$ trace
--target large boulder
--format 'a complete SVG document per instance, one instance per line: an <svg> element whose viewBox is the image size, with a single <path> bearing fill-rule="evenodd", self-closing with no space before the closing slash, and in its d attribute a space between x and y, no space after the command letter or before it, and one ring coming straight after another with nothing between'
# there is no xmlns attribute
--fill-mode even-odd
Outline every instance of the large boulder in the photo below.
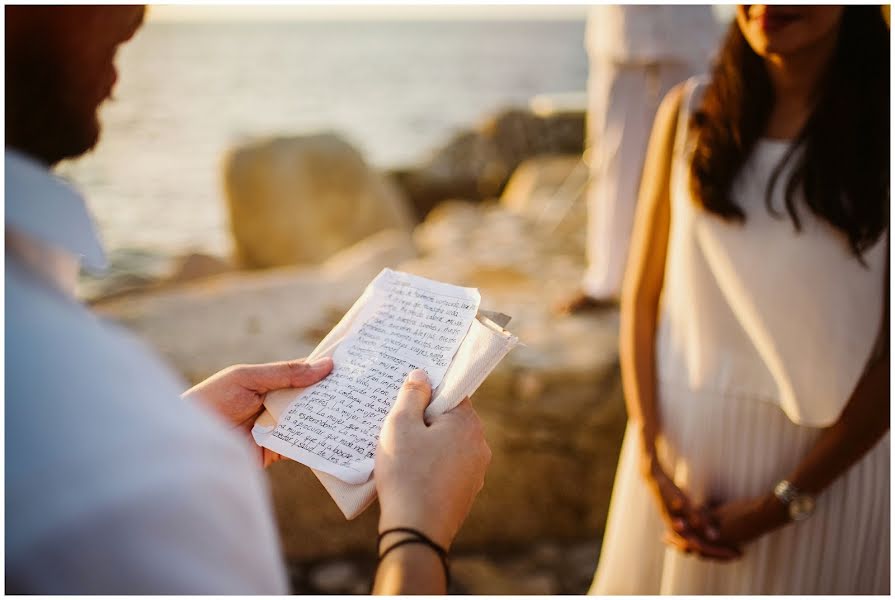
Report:
<svg viewBox="0 0 895 600"><path fill-rule="evenodd" d="M392 228L410 230L414 221L402 193L387 177L370 168L356 149L335 134L314 135L265 139L234 148L224 157L223 176L236 255L241 267L256 268L321 263L335 253L381 230Z"/></svg>
<svg viewBox="0 0 895 600"><path fill-rule="evenodd" d="M501 195L500 204L512 212L532 219L545 234L565 241L572 247L584 249L586 241L587 208L586 195L589 182L589 169L582 156L573 154L541 156L526 160L514 172Z"/></svg>
<svg viewBox="0 0 895 600"><path fill-rule="evenodd" d="M420 218L444 200L461 198L476 201L498 197L515 169L526 159L545 154L581 154L584 149L584 112L559 112L543 115L520 109L508 109L482 122L474 130L460 132L422 164L393 172L397 183L403 188Z"/></svg>
<svg viewBox="0 0 895 600"><path fill-rule="evenodd" d="M413 244L407 232L388 230L375 235L336 255L320 267L285 267L254 272L231 272L147 293L98 300L93 306L99 313L119 321L136 331L156 348L191 383L196 383L223 368L235 363L275 361L307 355L351 305L372 278L384 267L394 267L416 254Z"/></svg>
<svg viewBox="0 0 895 600"><path fill-rule="evenodd" d="M537 222L499 206L475 206L458 202L440 205L416 231L414 236L425 255L400 266L407 271L481 289L483 306L513 315L509 328L524 342L498 366L472 400L482 418L494 457L483 490L457 542L459 548L528 543L542 539L580 539L597 537L604 524L620 445L626 419L618 369L617 340L618 317L616 311L568 317L555 317L549 306L575 289L584 268L582 246L546 232Z"/></svg>

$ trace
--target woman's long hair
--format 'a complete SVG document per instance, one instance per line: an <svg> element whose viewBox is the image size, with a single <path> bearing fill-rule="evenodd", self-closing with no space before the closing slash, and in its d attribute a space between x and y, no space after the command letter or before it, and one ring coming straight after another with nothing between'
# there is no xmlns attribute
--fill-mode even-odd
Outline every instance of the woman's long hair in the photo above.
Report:
<svg viewBox="0 0 895 600"><path fill-rule="evenodd" d="M889 31L878 6L846 6L843 13L836 48L817 91L815 108L794 143L775 169L766 191L766 205L772 213L779 214L771 204L771 193L788 161L796 161L784 189L786 209L797 231L801 226L794 194L801 187L807 208L844 234L858 259L884 232L888 220L890 133L889 104ZM746 215L731 197L732 184L760 137L764 134L774 101L774 92L762 58L752 50L735 22L726 37L701 104L690 123L697 142L691 164L690 184L694 199L707 210L729 220L745 221Z"/></svg>

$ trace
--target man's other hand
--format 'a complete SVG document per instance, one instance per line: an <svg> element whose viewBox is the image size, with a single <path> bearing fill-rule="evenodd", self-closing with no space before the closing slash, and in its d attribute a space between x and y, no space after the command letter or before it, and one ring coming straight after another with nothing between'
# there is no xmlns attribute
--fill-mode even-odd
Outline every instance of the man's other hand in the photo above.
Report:
<svg viewBox="0 0 895 600"><path fill-rule="evenodd" d="M334 366L331 358L322 358L310 363L303 359L256 365L237 365L226 368L198 384L183 394L183 398L205 405L242 433L251 439L251 430L255 420L261 413L267 393L282 388L303 388L318 382L329 374ZM280 455L265 448L258 447L260 464L265 467L281 459Z"/></svg>
<svg viewBox="0 0 895 600"><path fill-rule="evenodd" d="M425 372L418 370L411 373L399 392L396 402L383 424L376 452L374 472L381 510L379 531L399 527L407 527L419 530L447 550L471 508L474 500L484 483L484 477L492 454L485 440L481 423L467 398L450 412L437 417L428 426L424 421L424 412L430 400L432 391Z"/></svg>

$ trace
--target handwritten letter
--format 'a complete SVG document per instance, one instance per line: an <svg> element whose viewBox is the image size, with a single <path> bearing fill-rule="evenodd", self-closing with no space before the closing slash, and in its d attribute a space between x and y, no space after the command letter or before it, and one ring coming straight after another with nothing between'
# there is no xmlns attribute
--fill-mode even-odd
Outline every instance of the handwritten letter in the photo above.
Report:
<svg viewBox="0 0 895 600"><path fill-rule="evenodd" d="M370 285L359 301L362 305L347 334L335 350L333 372L324 380L304 390L289 406L263 445L288 457L350 483L361 483L369 479L373 466L375 448L383 421L396 399L399 388L409 372L417 367L426 370L433 388L440 383L452 359L476 315L480 299L477 290L450 285L403 273L385 269Z"/></svg>

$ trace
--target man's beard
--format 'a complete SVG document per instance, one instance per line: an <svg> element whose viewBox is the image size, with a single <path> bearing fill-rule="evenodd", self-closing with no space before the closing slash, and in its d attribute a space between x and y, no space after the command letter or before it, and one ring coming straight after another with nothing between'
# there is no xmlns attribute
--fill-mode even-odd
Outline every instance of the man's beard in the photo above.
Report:
<svg viewBox="0 0 895 600"><path fill-rule="evenodd" d="M66 82L63 73L47 71L46 62L36 68L31 68L27 65L12 65L7 57L6 86L6 145L24 152L50 165L54 165L62 160L79 156L93 148L99 140L100 128L97 112L98 105L82 97ZM36 61L31 64L35 66L42 64Z"/></svg>

